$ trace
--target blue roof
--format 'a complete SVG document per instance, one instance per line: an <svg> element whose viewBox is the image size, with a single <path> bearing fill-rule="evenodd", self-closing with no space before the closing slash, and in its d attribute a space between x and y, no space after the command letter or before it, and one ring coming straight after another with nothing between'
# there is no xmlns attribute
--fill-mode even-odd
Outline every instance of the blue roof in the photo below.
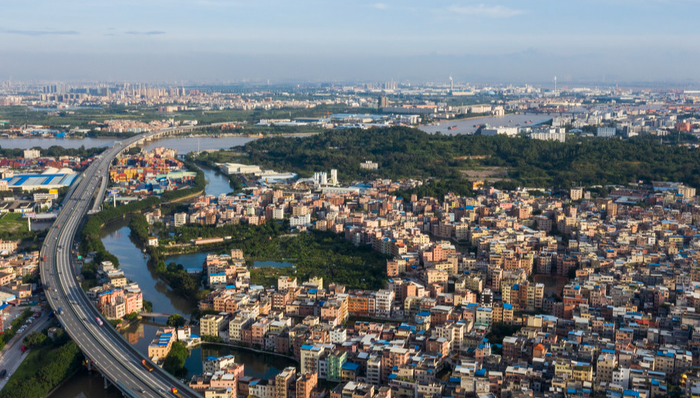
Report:
<svg viewBox="0 0 700 398"><path fill-rule="evenodd" d="M351 362L346 362L342 365L342 369L350 370L355 371L359 368L359 365L355 363Z"/></svg>

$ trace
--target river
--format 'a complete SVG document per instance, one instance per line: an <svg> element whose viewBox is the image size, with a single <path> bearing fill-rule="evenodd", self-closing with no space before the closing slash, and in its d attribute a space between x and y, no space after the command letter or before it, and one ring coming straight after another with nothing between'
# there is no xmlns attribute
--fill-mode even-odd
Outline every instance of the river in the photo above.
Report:
<svg viewBox="0 0 700 398"><path fill-rule="evenodd" d="M224 137L220 138L204 137L173 137L150 142L143 146L148 150L158 146L163 146L177 150L179 154L185 154L194 151L198 150L226 149L244 144L258 138L254 137ZM52 146L60 146L66 148L78 148L82 146L86 148L103 147L108 147L112 145L120 139L111 137L112 138L84 138L80 139L66 138L0 138L0 147L5 148L9 148L28 149L38 147L46 149Z"/></svg>
<svg viewBox="0 0 700 398"><path fill-rule="evenodd" d="M144 299L153 302L153 312L168 314L178 313L188 318L195 308L190 302L174 292L147 267L147 260L139 247L131 238L127 218L107 224L103 229L100 236L106 249L118 257L120 266L128 279L138 282L142 290ZM188 370L188 378L202 373L202 360L208 356L234 355L237 362L245 365L245 374L256 378L271 378L287 366L296 366L295 362L288 359L253 352L232 347L213 345L204 345L191 350L185 364ZM109 396L111 390L103 390L102 379L81 371L66 382L52 397L73 398L82 394L88 398ZM148 345L155 336L157 330L165 325L166 318L144 320L121 330L121 334L140 351L146 354ZM203 168L208 183L205 189L205 194L217 196L231 191L227 177L215 170ZM166 262L175 262L189 268L201 268L207 253L196 253L169 257ZM269 262L261 265L274 266L287 266L287 264ZM180 153L186 153L188 148L184 147Z"/></svg>
<svg viewBox="0 0 700 398"><path fill-rule="evenodd" d="M0 147L5 148L9 148L28 149L36 147L47 149L52 146L60 146L66 148L79 148L83 145L85 148L104 147L112 146L116 140L113 138L84 138L80 139L64 138L0 138Z"/></svg>
<svg viewBox="0 0 700 398"><path fill-rule="evenodd" d="M198 151L217 149L228 149L236 146L240 146L257 139L256 137L224 137L220 138L204 137L172 137L150 142L143 146L145 150L150 150L156 147L164 147L177 150L177 153L183 155L193 151Z"/></svg>
<svg viewBox="0 0 700 398"><path fill-rule="evenodd" d="M479 117L471 119L451 120L441 121L439 126L431 125L420 126L419 129L428 133L433 134L439 132L444 135L472 134L476 132L477 126L487 124L494 127L498 127L503 126L507 127L522 126L532 126L547 121L557 115L548 115L524 113L526 114L508 114L502 117ZM457 126L453 130L447 130L450 126ZM530 123L524 123L528 121L533 121Z"/></svg>

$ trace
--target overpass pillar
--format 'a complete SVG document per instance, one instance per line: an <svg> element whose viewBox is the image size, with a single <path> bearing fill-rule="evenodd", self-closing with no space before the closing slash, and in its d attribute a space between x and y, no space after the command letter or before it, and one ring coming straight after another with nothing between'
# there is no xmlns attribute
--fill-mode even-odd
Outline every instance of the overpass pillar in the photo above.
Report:
<svg viewBox="0 0 700 398"><path fill-rule="evenodd" d="M108 379L103 373L104 387L104 389L108 389L109 386Z"/></svg>
<svg viewBox="0 0 700 398"><path fill-rule="evenodd" d="M91 369L91 360L87 357L86 356L88 370L90 373Z"/></svg>

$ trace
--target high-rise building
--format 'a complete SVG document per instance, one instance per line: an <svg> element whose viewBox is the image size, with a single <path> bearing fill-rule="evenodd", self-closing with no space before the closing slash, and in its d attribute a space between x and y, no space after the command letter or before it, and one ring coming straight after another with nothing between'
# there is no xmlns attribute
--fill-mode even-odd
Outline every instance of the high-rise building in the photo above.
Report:
<svg viewBox="0 0 700 398"><path fill-rule="evenodd" d="M382 94L378 99L378 107L379 109L383 108L388 107L388 101L385 95Z"/></svg>
<svg viewBox="0 0 700 398"><path fill-rule="evenodd" d="M324 352L324 348L321 346L303 345L301 348L301 358L300 362L301 366L301 373L303 374L312 373L317 374L319 369L319 362L321 357Z"/></svg>
<svg viewBox="0 0 700 398"><path fill-rule="evenodd" d="M295 381L296 371L296 367L287 367L280 373L275 377L275 398L291 398L290 396L291 384Z"/></svg>
<svg viewBox="0 0 700 398"><path fill-rule="evenodd" d="M313 390L315 389L318 383L318 376L315 372L313 373L306 373L297 379L296 384L296 398L310 398Z"/></svg>
<svg viewBox="0 0 700 398"><path fill-rule="evenodd" d="M583 188L579 187L578 188L574 188L570 189L570 198L572 201L581 200L583 197Z"/></svg>

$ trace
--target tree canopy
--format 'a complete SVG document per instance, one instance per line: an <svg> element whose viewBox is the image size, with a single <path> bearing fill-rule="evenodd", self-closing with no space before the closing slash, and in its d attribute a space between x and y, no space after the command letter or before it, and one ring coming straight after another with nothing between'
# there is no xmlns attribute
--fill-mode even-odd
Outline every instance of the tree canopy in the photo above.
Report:
<svg viewBox="0 0 700 398"><path fill-rule="evenodd" d="M338 169L339 177L346 182L376 177L389 178L422 178L455 179L462 176L464 171L490 167L505 168L509 180L521 186L567 188L574 184L592 185L623 184L640 180L661 180L678 181L700 188L700 149L677 145L661 145L655 136L635 137L629 140L567 137L567 143L536 140L520 137L428 134L416 129L400 127L363 130L337 130L302 138L278 137L265 138L247 143L244 148L248 155L239 160L269 168L297 172L302 176L311 176L313 172L334 168ZM360 169L360 163L369 160L379 163L379 170Z"/></svg>

